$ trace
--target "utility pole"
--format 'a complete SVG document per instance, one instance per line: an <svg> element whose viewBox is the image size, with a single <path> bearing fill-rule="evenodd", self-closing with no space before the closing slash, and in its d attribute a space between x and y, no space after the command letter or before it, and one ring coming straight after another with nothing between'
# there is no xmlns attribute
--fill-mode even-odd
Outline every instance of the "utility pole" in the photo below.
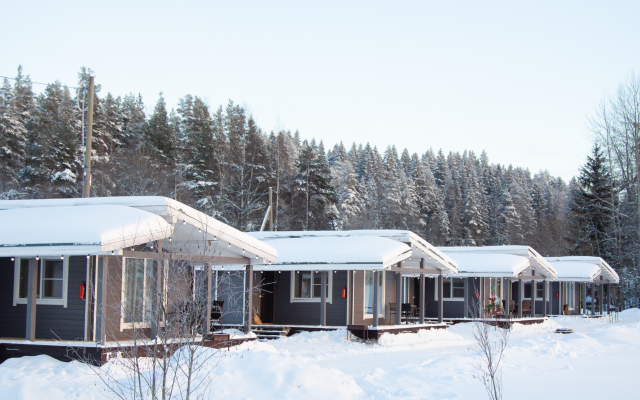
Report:
<svg viewBox="0 0 640 400"><path fill-rule="evenodd" d="M270 231L272 231L274 230L273 221L273 210L272 191L272 187L269 187L269 215L270 227Z"/></svg>
<svg viewBox="0 0 640 400"><path fill-rule="evenodd" d="M89 79L89 104L87 128L87 137L85 149L85 159L83 175L83 183L82 198L90 198L91 174L91 155L92 133L94 102L94 77L92 74Z"/></svg>

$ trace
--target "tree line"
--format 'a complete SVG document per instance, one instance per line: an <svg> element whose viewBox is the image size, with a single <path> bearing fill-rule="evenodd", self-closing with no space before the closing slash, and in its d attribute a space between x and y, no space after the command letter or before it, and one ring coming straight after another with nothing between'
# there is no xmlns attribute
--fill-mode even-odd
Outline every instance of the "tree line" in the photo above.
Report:
<svg viewBox="0 0 640 400"><path fill-rule="evenodd" d="M638 130L638 82L634 79L593 118L596 147L578 176L568 184L544 170L533 174L528 169L491 163L485 151L478 156L472 151L446 153L430 149L420 155L389 146L382 152L368 144L336 144L327 150L322 141L302 139L299 131L263 131L244 108L232 102L214 109L198 95L184 95L175 109L169 111L161 93L150 115L146 115L141 95L102 95L100 85L96 85L92 148L92 196L160 195L174 198L243 231L259 230L268 206L268 187L274 188L274 221L276 230L409 229L435 245L530 245L546 256L579 255L601 255L626 277L626 298L632 303L638 301L639 251ZM83 155L81 97L91 71L81 68L76 92L55 81L36 95L30 80L19 67L15 80L5 79L0 92L0 197L6 199L68 197L79 197L81 193ZM627 104L635 96L635 115L632 104Z"/></svg>

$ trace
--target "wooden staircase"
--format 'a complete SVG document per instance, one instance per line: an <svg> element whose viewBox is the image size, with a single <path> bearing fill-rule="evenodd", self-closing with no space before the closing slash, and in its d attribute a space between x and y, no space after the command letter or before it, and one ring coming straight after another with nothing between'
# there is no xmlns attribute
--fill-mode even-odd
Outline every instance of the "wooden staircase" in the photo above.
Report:
<svg viewBox="0 0 640 400"><path fill-rule="evenodd" d="M252 325L252 331L257 335L257 340L262 341L277 339L279 338L288 336L291 328L279 326L261 325Z"/></svg>

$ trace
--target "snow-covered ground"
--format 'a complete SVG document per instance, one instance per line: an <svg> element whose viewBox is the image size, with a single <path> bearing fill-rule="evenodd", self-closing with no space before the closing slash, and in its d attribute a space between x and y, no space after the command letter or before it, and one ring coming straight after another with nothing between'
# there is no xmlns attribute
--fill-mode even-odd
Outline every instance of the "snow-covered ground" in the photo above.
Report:
<svg viewBox="0 0 640 400"><path fill-rule="evenodd" d="M259 342L247 343L225 354L215 372L212 388L211 398L220 399L452 399L484 399L486 395L480 382L474 378L476 358L471 324L459 324L446 330L423 331L416 334L384 335L376 345L347 340L345 331L304 333L265 343ZM614 398L623 399L637 398L640 388L640 310L634 309L620 313L620 322L609 323L608 318L588 319L577 317L557 317L539 325L524 326L516 325L511 335L503 368L505 399L575 398L590 399ZM62 363L44 356L8 360L0 366L0 399L44 400L100 399L104 397L103 385L87 367L77 362ZM573 328L576 333L565 335L553 333L559 327ZM102 368L115 368L109 364Z"/></svg>

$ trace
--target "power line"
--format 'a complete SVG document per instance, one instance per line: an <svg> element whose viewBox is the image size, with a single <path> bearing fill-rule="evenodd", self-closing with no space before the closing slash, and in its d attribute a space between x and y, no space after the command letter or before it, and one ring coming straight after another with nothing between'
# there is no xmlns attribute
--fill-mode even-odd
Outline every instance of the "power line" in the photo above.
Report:
<svg viewBox="0 0 640 400"><path fill-rule="evenodd" d="M38 82L30 81L31 82L29 83L42 85L47 86L51 84L49 83L42 83ZM10 79L16 81L17 81L17 79L9 77L4 76L0 76L0 78ZM69 88L76 89L78 89L78 87L74 87L65 85L62 85Z"/></svg>

